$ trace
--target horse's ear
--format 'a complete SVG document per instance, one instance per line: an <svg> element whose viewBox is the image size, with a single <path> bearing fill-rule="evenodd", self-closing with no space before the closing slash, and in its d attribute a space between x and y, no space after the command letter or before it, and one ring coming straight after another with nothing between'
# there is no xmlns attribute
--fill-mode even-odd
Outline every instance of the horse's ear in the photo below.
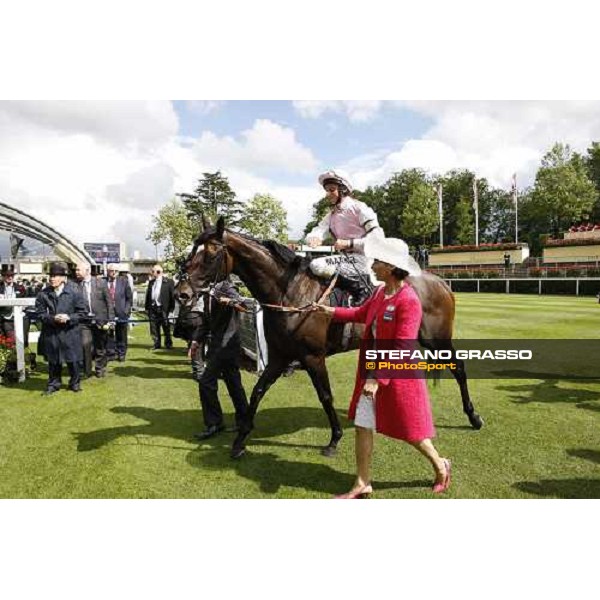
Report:
<svg viewBox="0 0 600 600"><path fill-rule="evenodd" d="M223 216L220 216L217 222L216 229L216 235L217 239L222 241L224 230L224 226L225 222Z"/></svg>
<svg viewBox="0 0 600 600"><path fill-rule="evenodd" d="M205 213L201 213L201 216L203 231L207 229L211 225L210 220L203 214Z"/></svg>

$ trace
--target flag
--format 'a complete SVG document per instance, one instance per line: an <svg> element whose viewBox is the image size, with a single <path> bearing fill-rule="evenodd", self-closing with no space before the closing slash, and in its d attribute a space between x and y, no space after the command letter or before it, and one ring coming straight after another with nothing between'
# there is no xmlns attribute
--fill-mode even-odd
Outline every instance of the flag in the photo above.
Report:
<svg viewBox="0 0 600 600"><path fill-rule="evenodd" d="M516 173L514 173L512 177L512 183L511 190L513 197L513 201L516 207L517 203L517 188L516 177Z"/></svg>
<svg viewBox="0 0 600 600"><path fill-rule="evenodd" d="M478 199L477 182L475 177L473 180L473 207L476 213L477 211L478 213Z"/></svg>
<svg viewBox="0 0 600 600"><path fill-rule="evenodd" d="M15 234L11 233L9 237L10 241L11 254L11 258L14 259L16 258L23 243L25 239L19 237Z"/></svg>
<svg viewBox="0 0 600 600"><path fill-rule="evenodd" d="M438 202L438 211L440 219L441 221L443 214L443 207L442 203L443 191L442 184L440 183L437 188Z"/></svg>

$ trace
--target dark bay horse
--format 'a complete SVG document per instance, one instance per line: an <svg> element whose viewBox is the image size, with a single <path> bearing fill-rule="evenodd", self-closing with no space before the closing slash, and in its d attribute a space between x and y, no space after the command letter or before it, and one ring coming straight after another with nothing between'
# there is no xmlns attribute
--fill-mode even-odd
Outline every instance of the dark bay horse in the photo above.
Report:
<svg viewBox="0 0 600 600"><path fill-rule="evenodd" d="M328 285L311 273L308 267L310 261L299 257L286 247L272 241L262 242L248 236L225 229L224 221L221 217L215 226L205 223L184 266L176 292L179 301L184 305L193 303L199 294L211 285L233 273L242 280L256 300L263 305L265 337L268 345L268 364L252 391L247 421L241 426L232 448L232 456L237 458L244 453L246 440L253 428L255 415L262 397L293 360L299 360L308 373L329 421L331 432L330 442L323 450L323 454L332 456L343 433L335 410L325 359L327 355L358 348L363 326L355 326L351 339L344 338L344 324L332 323L329 315L313 312L284 312L267 308L265 304L301 307L319 299ZM426 273L408 279L420 298L424 310L419 337L422 344L431 349L452 350L452 330L455 310L454 297L446 284L436 276ZM464 364L459 363L458 368L452 371L460 387L464 412L475 429L480 429L484 422L475 411L469 395Z"/></svg>

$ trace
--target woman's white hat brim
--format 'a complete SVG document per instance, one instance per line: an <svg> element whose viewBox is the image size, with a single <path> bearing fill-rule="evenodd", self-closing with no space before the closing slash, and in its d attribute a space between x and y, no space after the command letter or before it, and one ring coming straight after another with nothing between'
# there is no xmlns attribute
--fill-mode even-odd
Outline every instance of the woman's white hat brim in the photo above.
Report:
<svg viewBox="0 0 600 600"><path fill-rule="evenodd" d="M367 258L381 261L399 268L414 276L421 274L421 269L416 261L410 255L408 245L402 240L395 238L378 238L370 236L365 239L364 248L364 253Z"/></svg>

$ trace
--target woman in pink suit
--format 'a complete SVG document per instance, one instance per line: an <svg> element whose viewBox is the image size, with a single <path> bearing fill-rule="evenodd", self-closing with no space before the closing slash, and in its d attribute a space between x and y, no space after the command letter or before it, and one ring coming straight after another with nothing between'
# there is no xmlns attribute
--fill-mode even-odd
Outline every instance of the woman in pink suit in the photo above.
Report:
<svg viewBox="0 0 600 600"><path fill-rule="evenodd" d="M426 382L422 375L411 378L385 378L386 373L375 374L375 378L363 379L359 367L356 377L356 383L349 410L349 418L355 421L357 478L351 490L337 498L350 499L366 497L372 493L370 469L373 449L373 431L410 443L429 460L435 472L434 493L441 493L448 489L450 482L450 460L440 457L431 440L435 433ZM314 304L315 309L331 314L336 321L365 323L365 331L363 341L378 340L417 340L422 314L422 308L416 293L405 279L408 275L418 275L421 271L414 260L410 257L407 246L402 240L390 238L382 239L365 240L365 256L374 259L373 270L378 280L384 282L362 306L353 308L332 308Z"/></svg>

